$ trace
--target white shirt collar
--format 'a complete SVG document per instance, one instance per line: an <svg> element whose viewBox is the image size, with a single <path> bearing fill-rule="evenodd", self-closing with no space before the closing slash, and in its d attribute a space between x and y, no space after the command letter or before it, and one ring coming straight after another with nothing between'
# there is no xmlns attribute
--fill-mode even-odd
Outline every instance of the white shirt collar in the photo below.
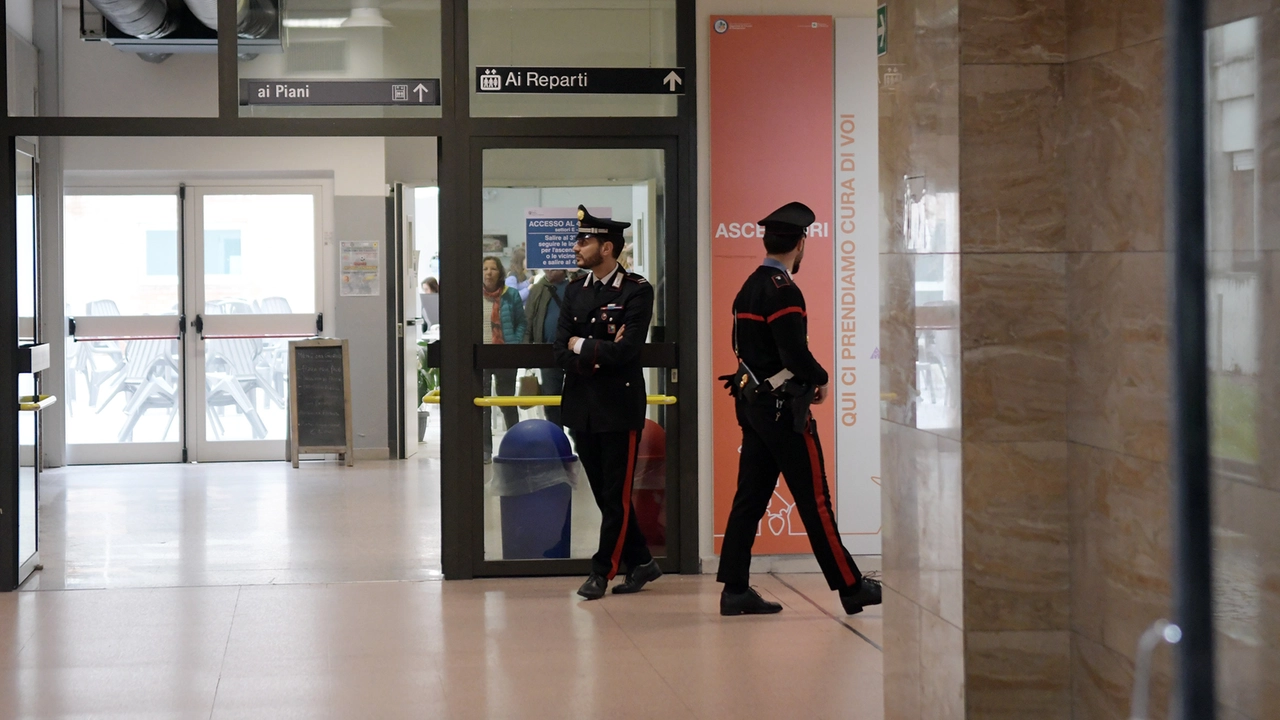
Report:
<svg viewBox="0 0 1280 720"><path fill-rule="evenodd" d="M596 276L594 272L588 272L585 287L593 287L597 282L602 285L607 285L614 281L619 272L623 268L619 262L611 273L603 278L597 281Z"/></svg>

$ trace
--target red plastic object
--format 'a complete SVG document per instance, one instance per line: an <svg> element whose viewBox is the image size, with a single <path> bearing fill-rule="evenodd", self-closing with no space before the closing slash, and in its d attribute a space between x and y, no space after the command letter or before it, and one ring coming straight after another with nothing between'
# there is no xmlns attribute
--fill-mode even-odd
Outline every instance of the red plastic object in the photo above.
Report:
<svg viewBox="0 0 1280 720"><path fill-rule="evenodd" d="M666 472L666 431L653 420L647 420L641 437L632 499L637 523L652 550L666 544L665 532L666 520L665 506Z"/></svg>

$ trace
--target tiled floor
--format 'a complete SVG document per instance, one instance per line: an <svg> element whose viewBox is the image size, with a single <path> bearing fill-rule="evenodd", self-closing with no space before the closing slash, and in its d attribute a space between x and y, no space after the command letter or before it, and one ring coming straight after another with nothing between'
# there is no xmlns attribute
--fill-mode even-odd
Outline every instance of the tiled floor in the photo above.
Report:
<svg viewBox="0 0 1280 720"><path fill-rule="evenodd" d="M580 577L442 582L439 573L438 465L426 456L414 462L360 462L354 470L317 464L295 472L284 463L73 468L46 473L42 503L42 570L18 593L0 594L0 718L833 718L882 719L882 621L879 607L847 619L819 574L760 575L754 578L761 592L787 606L780 616L720 618L717 585L710 576L666 576L638 595L583 602L574 593Z"/></svg>
<svg viewBox="0 0 1280 720"><path fill-rule="evenodd" d="M718 585L708 576L664 577L640 595L582 602L572 594L579 580L570 578L443 582L437 581L51 591L0 595L0 717L255 718L815 718L881 719L881 652L789 586L807 593L819 578L808 576L757 577L761 592L787 605L782 615L722 619L717 612ZM877 609L845 621L867 638L879 639L881 618ZM836 610L834 595L824 590L810 597L829 612Z"/></svg>
<svg viewBox="0 0 1280 720"><path fill-rule="evenodd" d="M403 462L365 461L348 470L333 463L311 463L295 471L285 462L76 467L45 471L41 477L41 560L44 566L22 589L120 588L287 583L412 580L440 578L440 534L438 473L432 460Z"/></svg>

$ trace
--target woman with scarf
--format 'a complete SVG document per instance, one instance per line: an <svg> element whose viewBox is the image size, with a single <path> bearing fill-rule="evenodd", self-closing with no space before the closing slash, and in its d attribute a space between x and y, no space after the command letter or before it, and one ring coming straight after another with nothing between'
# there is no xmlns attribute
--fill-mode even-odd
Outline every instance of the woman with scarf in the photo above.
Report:
<svg viewBox="0 0 1280 720"><path fill-rule="evenodd" d="M495 257L485 257L482 264L483 295L482 336L484 344L509 344L525 342L528 334L528 323L519 291L504 284L506 272L500 260ZM486 392L501 396L515 396L517 370L513 368L485 371L483 378ZM491 462L493 447L492 422L492 409L487 406L484 410L484 463ZM518 422L518 412L516 407L503 407L502 412L508 430Z"/></svg>

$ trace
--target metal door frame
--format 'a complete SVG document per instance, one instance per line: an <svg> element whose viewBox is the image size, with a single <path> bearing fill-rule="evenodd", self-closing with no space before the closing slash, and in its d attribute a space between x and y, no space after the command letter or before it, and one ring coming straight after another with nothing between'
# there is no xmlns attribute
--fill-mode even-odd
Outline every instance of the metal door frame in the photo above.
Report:
<svg viewBox="0 0 1280 720"><path fill-rule="evenodd" d="M678 98L675 117L470 117L469 9L467 0L441 0L441 118L239 118L237 42L218 43L218 116L200 118L148 117L59 117L56 93L42 93L40 111L48 116L20 117L0 116L0 134L6 142L5 170L0 179L0 332L16 337L15 233L16 219L14 142L16 137L436 137L439 163L441 272L451 276L465 271L474 183L471 152L501 139L576 142L580 140L593 147L611 147L615 143L674 148L666 157L669 181L667 211L675 232L668 231L669 260L689 268L697 263L696 37L698 31L695 0L676 0L676 63L687 70L683 95ZM671 338L682 374L678 457L669 458L668 467L679 474L679 536L684 539L670 569L698 573L697 390L697 323L690 317ZM483 517L468 512L467 462L480 463L478 451L471 460L455 452L442 458L442 562L446 578L468 578L489 570L475 563L473 537L483 533ZM9 551L16 550L16 526L12 523L17 487L10 472L0 472L0 591L14 589L17 568L6 566ZM442 387L470 387L475 359L470 344L443 342ZM448 435L443 444L475 442L453 437L464 424L470 395L445 392L441 412ZM465 328L464 318L475 316L469 302L455 293L441 296L441 320L445 327ZM16 418L0 413L0 468L17 468ZM685 272L670 289L673 306L692 305L698 291L695 273ZM218 37L236 38L236 0L218 0ZM17 404L16 383L1 383L0 403ZM0 97L8 97L7 55L0 52ZM16 376L13 354L0 353L0 375ZM537 572L580 572L576 565L562 568L547 562ZM513 567L509 574L529 574Z"/></svg>
<svg viewBox="0 0 1280 720"><path fill-rule="evenodd" d="M664 342L649 342L640 356L645 367L680 371L682 364L681 349L697 343L684 341L684 328L689 325L696 334L696 316L683 321L678 311L683 277L694 273L681 273L683 251L691 247L696 254L696 243L680 243L680 223L679 144L676 138L662 136L565 138L561 137L515 137L488 136L471 138L468 230L451 245L449 263L462 263L457 276L480 266L482 256L483 212L482 204L484 151L493 149L598 150L658 150L663 152L664 194L663 210L665 257L662 270L667 291ZM458 322L464 334L454 342L470 351L470 364L462 370L465 393L450 393L463 396L461 431L456 441L442 441L443 447L456 447L463 460L461 492L465 493L464 515L479 519L478 531L470 536L474 576L585 575L590 571L590 558L515 560L486 560L484 544L484 499L480 441L483 431L480 408L471 405L471 399L486 394L481 376L483 369L552 367L549 345L483 345L478 322ZM685 483L696 485L696 464L691 472L680 461L682 448L690 443L682 428L697 428L696 382L674 382L678 402L670 407L666 420L668 462L666 493L674 501L667 504L667 555L659 562L665 572L697 572L697 502L688 503ZM462 293L463 318L481 315L481 299L478 293ZM691 565L685 556L691 545L695 561ZM696 379L696 369L684 375ZM446 261L442 244L442 267ZM454 425L446 421L445 430Z"/></svg>

